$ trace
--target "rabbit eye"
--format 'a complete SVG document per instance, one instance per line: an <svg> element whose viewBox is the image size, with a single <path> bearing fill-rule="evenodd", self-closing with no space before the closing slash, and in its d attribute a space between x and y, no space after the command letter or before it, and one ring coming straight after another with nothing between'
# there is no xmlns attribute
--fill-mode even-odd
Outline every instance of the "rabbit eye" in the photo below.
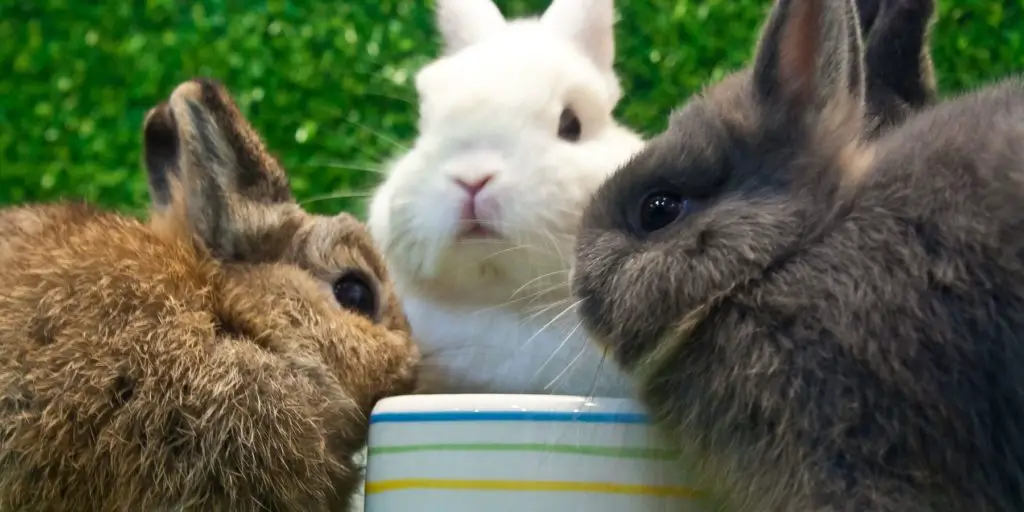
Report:
<svg viewBox="0 0 1024 512"><path fill-rule="evenodd" d="M377 320L377 299L373 289L361 274L354 272L350 272L343 275L334 282L332 289L337 302L343 307L372 319Z"/></svg>
<svg viewBox="0 0 1024 512"><path fill-rule="evenodd" d="M650 233L661 229L669 225L684 215L690 209L691 201L682 198L678 195L666 192L656 192L649 195L643 200L639 214L640 228L644 231Z"/></svg>
<svg viewBox="0 0 1024 512"><path fill-rule="evenodd" d="M575 112L570 108L565 108L560 115L558 131L559 138L571 142L578 142L581 136L581 124L579 119Z"/></svg>

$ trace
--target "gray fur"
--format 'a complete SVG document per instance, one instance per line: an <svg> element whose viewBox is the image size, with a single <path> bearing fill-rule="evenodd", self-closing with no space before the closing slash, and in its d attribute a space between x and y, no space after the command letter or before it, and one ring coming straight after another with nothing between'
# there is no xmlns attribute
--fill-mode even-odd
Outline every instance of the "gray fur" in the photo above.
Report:
<svg viewBox="0 0 1024 512"><path fill-rule="evenodd" d="M765 27L754 66L708 89L672 116L669 128L603 185L584 213L572 285L587 329L637 381L642 399L665 432L687 453L710 488L739 511L1024 511L1024 161L1024 81L1011 79L918 112L866 142L864 99L836 69L855 70L859 54L839 20L848 20L852 4L827 0L780 0ZM663 190L692 200L695 211L662 229L647 233L635 221L644 197ZM811 45L803 52L780 52L788 36ZM822 24L802 18L821 14Z"/></svg>

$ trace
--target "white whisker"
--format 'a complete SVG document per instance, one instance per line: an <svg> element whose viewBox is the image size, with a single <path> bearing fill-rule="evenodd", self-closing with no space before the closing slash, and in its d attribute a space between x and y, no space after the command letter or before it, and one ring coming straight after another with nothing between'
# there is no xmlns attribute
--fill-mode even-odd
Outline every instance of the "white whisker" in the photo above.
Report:
<svg viewBox="0 0 1024 512"><path fill-rule="evenodd" d="M513 292L511 296L514 297L520 292L527 288L530 284L548 277L569 272L565 270L559 270L541 275L529 280Z"/></svg>
<svg viewBox="0 0 1024 512"><path fill-rule="evenodd" d="M358 164L352 164L340 162L311 162L304 164L313 167L320 167L335 168L345 170L358 171L379 174L386 174L386 171L382 169Z"/></svg>
<svg viewBox="0 0 1024 512"><path fill-rule="evenodd" d="M602 356L597 365L592 382L590 386L590 390L587 395L588 399L592 399L594 397L595 391L597 387L597 382L604 364L607 359L608 348L606 346L602 352ZM589 340L584 340L588 343L589 343Z"/></svg>
<svg viewBox="0 0 1024 512"><path fill-rule="evenodd" d="M382 140L390 143L402 151L407 151L410 149L396 140L372 128L357 121L342 118L342 121L364 129Z"/></svg>
<svg viewBox="0 0 1024 512"><path fill-rule="evenodd" d="M301 206L313 202L337 199L356 198L361 198L370 197L373 193L370 191L346 191L342 192L337 192L308 198L298 202Z"/></svg>
<svg viewBox="0 0 1024 512"><path fill-rule="evenodd" d="M586 340L582 340L584 341L583 345L577 354L566 366L562 371L558 374L545 386L544 390L550 390L553 385L580 359L586 350ZM563 340L562 345L564 345L580 327L583 321L579 321L576 325ZM555 356L552 353L552 358Z"/></svg>
<svg viewBox="0 0 1024 512"><path fill-rule="evenodd" d="M572 299L568 298L565 298L554 302L548 305L543 307L526 318L525 320L529 321L543 314L553 308L567 303ZM570 305L569 308L576 306L574 305Z"/></svg>
<svg viewBox="0 0 1024 512"><path fill-rule="evenodd" d="M523 346L527 345L542 332L556 321L584 301L580 300L570 305L544 325L525 342L524 342Z"/></svg>

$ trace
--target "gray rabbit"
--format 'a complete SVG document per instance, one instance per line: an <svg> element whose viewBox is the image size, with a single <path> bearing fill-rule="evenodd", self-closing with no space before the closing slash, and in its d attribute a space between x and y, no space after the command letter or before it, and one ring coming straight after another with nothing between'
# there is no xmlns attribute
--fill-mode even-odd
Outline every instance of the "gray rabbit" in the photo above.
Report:
<svg viewBox="0 0 1024 512"><path fill-rule="evenodd" d="M587 332L631 375L655 421L697 467L710 490L736 511L1024 511L1024 85L1017 77L920 110L872 137L865 135L865 58L852 0L777 0L766 23L751 66L723 80L673 114L669 127L601 187L583 215L572 282Z"/></svg>

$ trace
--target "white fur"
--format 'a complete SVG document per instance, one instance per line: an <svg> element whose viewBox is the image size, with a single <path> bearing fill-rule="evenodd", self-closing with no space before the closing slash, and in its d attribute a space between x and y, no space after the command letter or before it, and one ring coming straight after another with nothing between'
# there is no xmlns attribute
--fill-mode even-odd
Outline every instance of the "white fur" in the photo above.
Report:
<svg viewBox="0 0 1024 512"><path fill-rule="evenodd" d="M621 93L612 66L614 51L612 0L554 0L543 16L505 21L490 0L437 0L438 19L446 54L423 68L415 78L420 101L419 136L412 148L395 162L370 203L368 225L388 263L425 358L424 379L437 392L552 393L630 397L633 393L613 362L586 340L572 304L568 283L578 219L588 199L604 179L643 145L641 138L617 124L610 114ZM495 176L480 195L478 214L502 239L456 240L459 212L466 193L453 180L475 181L487 173ZM568 103L581 120L582 136L579 142L566 142L557 137L559 115Z"/></svg>

